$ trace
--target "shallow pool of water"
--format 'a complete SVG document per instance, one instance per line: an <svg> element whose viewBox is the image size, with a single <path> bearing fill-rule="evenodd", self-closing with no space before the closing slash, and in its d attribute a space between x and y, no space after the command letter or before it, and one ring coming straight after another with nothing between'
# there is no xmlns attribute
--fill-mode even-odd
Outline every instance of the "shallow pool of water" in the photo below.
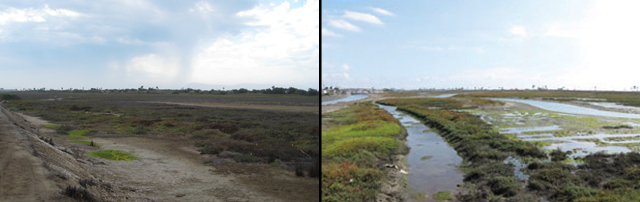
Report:
<svg viewBox="0 0 640 202"><path fill-rule="evenodd" d="M538 136L534 137L523 135L518 135L518 137L525 141L546 141L553 142L548 146L546 146L542 149L548 150L559 149L562 151L572 151L571 157L578 157L585 156L591 153L601 152L610 153L632 152L629 148L620 146L598 146L595 142L585 141L587 139L596 139L601 142L609 144L639 143L640 140L619 140L621 141L608 140L605 138L617 138L615 137L623 138L638 137L640 134L597 134L577 136L555 137L550 134L538 134Z"/></svg>
<svg viewBox="0 0 640 202"><path fill-rule="evenodd" d="M406 143L410 150L407 156L408 171L407 184L410 191L409 195L405 197L407 201L418 201L409 197L413 193L424 193L428 196L427 201L434 201L430 197L440 191L450 191L455 192L458 185L463 183L463 175L458 169L462 162L462 158L458 156L455 150L449 146L442 137L415 118L405 114L396 110L396 107L379 105L382 108L388 111L397 119L401 122L406 129L408 134Z"/></svg>
<svg viewBox="0 0 640 202"><path fill-rule="evenodd" d="M442 94L440 95L434 96L432 97L439 98L447 98L452 97L458 94Z"/></svg>
<svg viewBox="0 0 640 202"><path fill-rule="evenodd" d="M323 101L322 104L323 105L335 104L341 102L345 102L354 101L367 98L369 96L365 94L353 94L345 98L335 100L327 101Z"/></svg>
<svg viewBox="0 0 640 202"><path fill-rule="evenodd" d="M607 108L613 108L629 110L640 110L640 108L638 107L629 106L621 105L616 103L608 102L589 102L589 104L590 104Z"/></svg>
<svg viewBox="0 0 640 202"><path fill-rule="evenodd" d="M582 115L601 116L609 117L622 118L640 119L640 114L623 113L619 112L606 111L589 108L583 107L567 104L555 102L542 101L536 100L510 99L512 98L488 98L491 100L520 103L529 105L540 108L545 110L558 112L565 113Z"/></svg>
<svg viewBox="0 0 640 202"><path fill-rule="evenodd" d="M534 131L553 131L562 129L560 127L556 125L551 125L553 126L549 126L531 127L512 127L502 128L500 132L501 133L520 133Z"/></svg>

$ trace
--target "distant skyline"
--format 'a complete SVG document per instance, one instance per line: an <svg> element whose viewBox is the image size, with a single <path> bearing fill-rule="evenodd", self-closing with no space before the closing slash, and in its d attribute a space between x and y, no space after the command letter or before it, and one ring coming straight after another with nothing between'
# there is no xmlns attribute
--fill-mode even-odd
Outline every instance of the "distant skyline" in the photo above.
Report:
<svg viewBox="0 0 640 202"><path fill-rule="evenodd" d="M163 89L175 89L200 86L216 88L269 88L273 86L317 89L319 85L319 11L319 0L196 0L180 1L158 0L145 0L47 1L28 0L22 1L0 2L0 88L10 89L27 88L67 89L72 88L132 88L157 86Z"/></svg>
<svg viewBox="0 0 640 202"><path fill-rule="evenodd" d="M635 86L640 86L640 61L638 57L640 42L640 27L636 22L640 17L640 1L575 0L559 1L548 0L536 1L458 1L406 1L402 2L382 0L323 0L321 16L322 28L322 85L343 87L415 89L420 88L491 88L520 89L547 86L550 90L559 88L585 90L630 90Z"/></svg>

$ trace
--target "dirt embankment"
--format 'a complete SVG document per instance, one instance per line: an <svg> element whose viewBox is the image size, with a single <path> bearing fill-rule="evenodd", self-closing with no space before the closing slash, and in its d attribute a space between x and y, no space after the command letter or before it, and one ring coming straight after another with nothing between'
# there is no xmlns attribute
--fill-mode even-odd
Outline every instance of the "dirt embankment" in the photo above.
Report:
<svg viewBox="0 0 640 202"><path fill-rule="evenodd" d="M35 156L34 146L29 139L32 138L22 130L12 124L4 113L0 113L0 157L0 195L0 201L44 201L51 200L51 196L55 195L56 188L51 180L47 179L48 172L43 166L43 162Z"/></svg>
<svg viewBox="0 0 640 202"><path fill-rule="evenodd" d="M105 201L319 201L319 180L315 178L306 178L295 177L293 173L282 169L263 164L218 163L208 167L202 163L206 156L199 154L188 139L149 138L141 137L95 137L91 139L100 145L100 149L76 143L69 143L64 139L45 131L40 125L31 124L28 120L43 124L47 122L34 117L19 115L2 108L0 115L0 153L3 157L0 161L0 201L76 201L63 193L68 186L75 186L78 190L86 189L94 198ZM96 151L102 149L114 149L130 152L141 158L131 161L112 161L87 157L84 152ZM53 145L42 140L52 141Z"/></svg>

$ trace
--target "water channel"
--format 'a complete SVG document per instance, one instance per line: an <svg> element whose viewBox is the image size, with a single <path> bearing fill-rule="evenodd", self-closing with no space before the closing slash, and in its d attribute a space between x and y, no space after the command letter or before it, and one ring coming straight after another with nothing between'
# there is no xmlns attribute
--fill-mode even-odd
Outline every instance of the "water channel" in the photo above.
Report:
<svg viewBox="0 0 640 202"><path fill-rule="evenodd" d="M440 191L450 191L454 194L458 185L463 184L463 175L458 169L462 161L462 159L456 152L442 137L415 118L411 116L396 110L396 107L391 106L377 105L392 114L406 129L408 134L406 143L410 150L407 156L408 171L407 182L409 191L407 196L405 196L406 201L434 201L433 195ZM428 198L419 200L410 196L417 193L425 193Z"/></svg>
<svg viewBox="0 0 640 202"><path fill-rule="evenodd" d="M327 105L334 104L342 102L347 102L359 100L364 99L368 97L368 95L364 94L352 94L347 97L339 99L327 101L323 101L322 104L323 105Z"/></svg>

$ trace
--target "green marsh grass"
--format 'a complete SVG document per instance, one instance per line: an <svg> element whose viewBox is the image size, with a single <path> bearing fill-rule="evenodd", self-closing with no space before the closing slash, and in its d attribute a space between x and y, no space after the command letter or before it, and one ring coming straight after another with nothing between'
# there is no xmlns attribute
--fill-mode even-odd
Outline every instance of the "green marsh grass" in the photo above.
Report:
<svg viewBox="0 0 640 202"><path fill-rule="evenodd" d="M43 124L44 127L51 128L57 128L61 126L62 125L56 124Z"/></svg>
<svg viewBox="0 0 640 202"><path fill-rule="evenodd" d="M80 130L73 130L68 132L68 135L63 135L64 137L75 138L87 138L90 136L84 136L85 133L89 131L90 130L84 129Z"/></svg>
<svg viewBox="0 0 640 202"><path fill-rule="evenodd" d="M323 129L322 136L322 197L323 201L371 201L375 199L387 171L378 166L382 158L387 158L394 154L406 152L406 147L398 142L398 139L405 139L406 131L392 115L370 103L357 103L350 106L323 116L333 119L327 123L322 123L331 126Z"/></svg>
<svg viewBox="0 0 640 202"><path fill-rule="evenodd" d="M449 191L441 191L434 194L434 199L439 200L450 200L454 198L451 196L451 192Z"/></svg>
<svg viewBox="0 0 640 202"><path fill-rule="evenodd" d="M97 158L102 158L110 160L120 161L121 160L130 161L136 159L140 158L139 157L127 152L116 150L102 150L100 151L92 152L88 153L89 156Z"/></svg>

